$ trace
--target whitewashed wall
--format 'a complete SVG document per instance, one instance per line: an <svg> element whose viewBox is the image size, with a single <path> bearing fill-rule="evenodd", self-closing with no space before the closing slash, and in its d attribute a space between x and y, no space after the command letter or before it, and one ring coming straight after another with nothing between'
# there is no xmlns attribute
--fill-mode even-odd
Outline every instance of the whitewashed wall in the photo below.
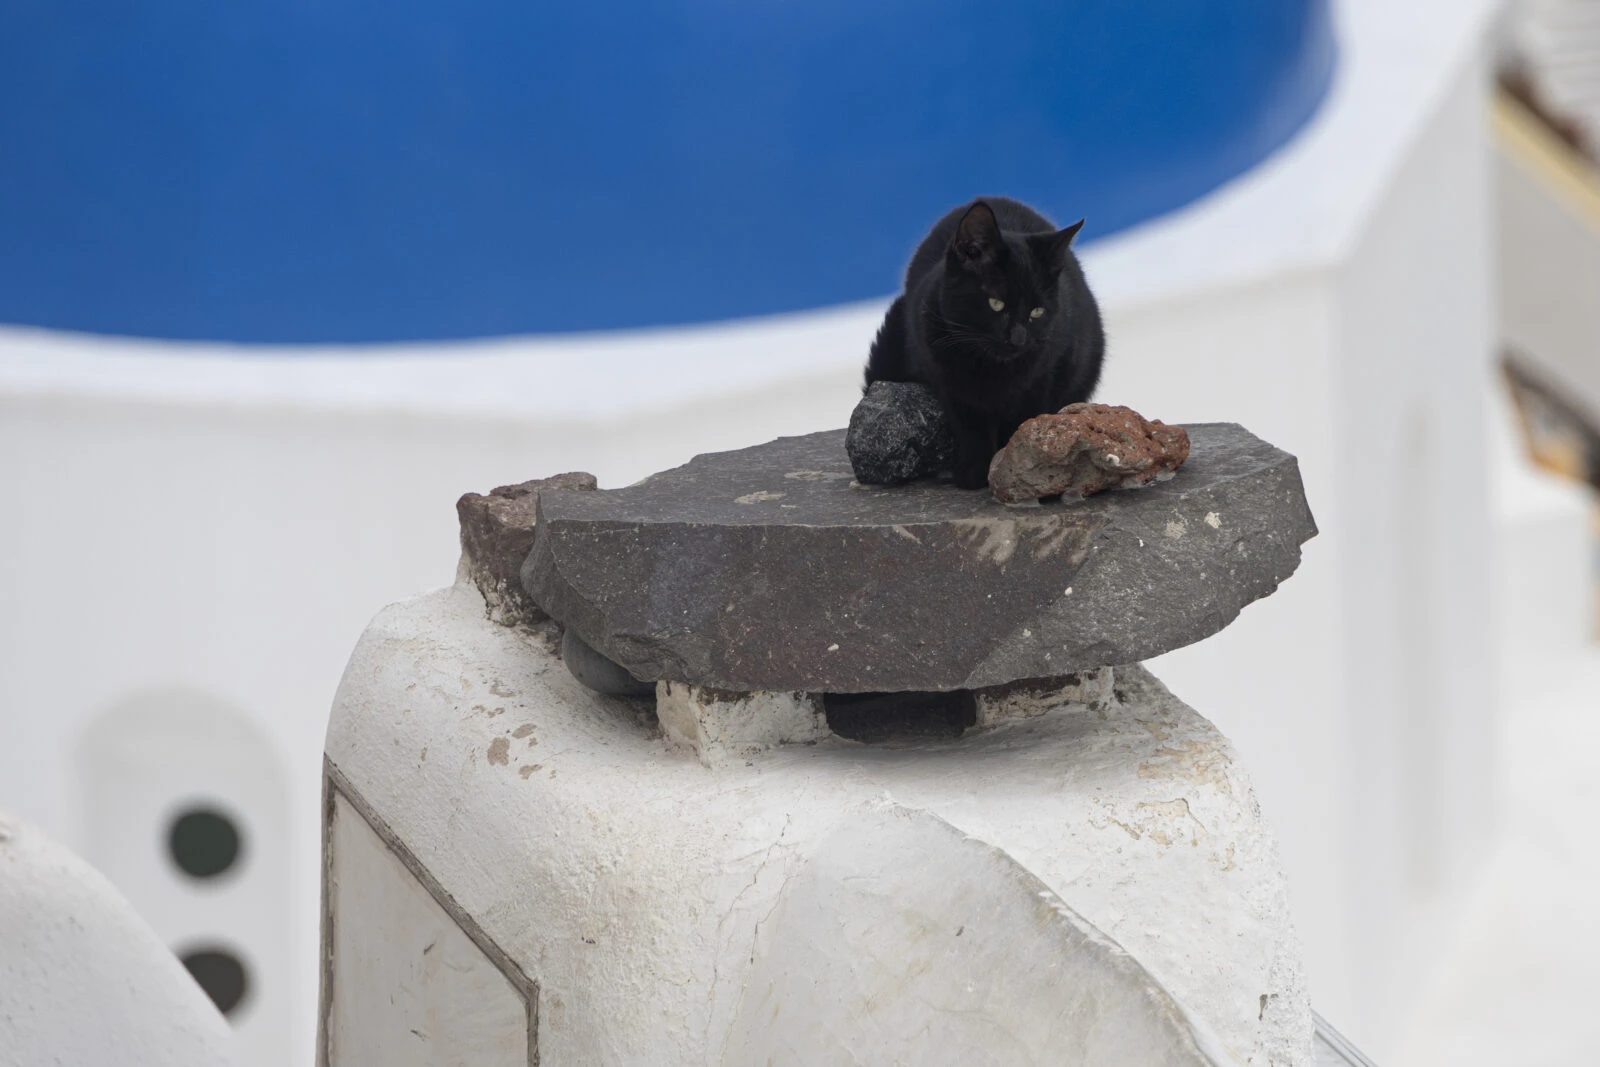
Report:
<svg viewBox="0 0 1600 1067"><path fill-rule="evenodd" d="M1107 308L1113 355L1102 396L1168 420L1236 420L1299 455L1322 532L1293 581L1218 637L1155 663L1156 672L1235 740L1282 843L1317 1005L1379 1058L1407 1012L1408 979L1437 942L1492 796L1487 757L1492 668L1480 408L1494 336L1481 31L1491 2L1349 0L1340 7L1343 59L1338 84L1313 127L1262 168L1183 213L1087 252L1087 268ZM314 1025L319 769L326 712L349 649L377 607L450 580L457 550L453 502L460 493L577 467L616 486L704 451L844 424L881 304L777 320L631 336L294 354L0 331L0 717L0 800L110 869L122 861L93 844L100 813L83 744L103 714L153 694L177 692L239 712L264 736L286 782L286 1033L254 1045L255 1063L308 1062ZM130 874L118 885L147 916L164 913L159 878Z"/></svg>
<svg viewBox="0 0 1600 1067"><path fill-rule="evenodd" d="M236 1036L147 924L103 876L37 828L0 809L0 1026L0 1062L10 1066L115 1064L121 1067L229 1067L236 1062Z"/></svg>
<svg viewBox="0 0 1600 1067"><path fill-rule="evenodd" d="M320 758L328 710L348 653L377 607L452 580L458 552L454 500L462 493L565 469L588 468L615 486L703 452L842 423L855 399L854 375L683 403L616 421L532 419L225 399L167 401L98 395L91 368L82 389L17 387L18 371L118 359L117 345L88 339L0 338L0 366L13 374L0 403L0 721L0 793L9 807L64 839L106 872L170 945L195 938L193 900L166 868L163 814L196 795L256 813L258 790L239 777L197 785L182 775L166 777L166 796L144 775L133 799L153 816L141 834L127 823L129 798L101 778L94 736L120 708L159 706L164 698L232 710L194 733L220 742L195 762L231 766L237 746L221 742L235 710L262 736L261 763L281 765L284 786L281 930L271 907L217 911L215 932L247 945L284 946L284 963L257 959L258 979L286 982L256 1006L282 1002L287 1026L247 1036L246 1063L309 1062L315 1026ZM268 840L272 826L246 817L245 834ZM247 1004L240 1025L255 1031Z"/></svg>
<svg viewBox="0 0 1600 1067"><path fill-rule="evenodd" d="M1421 967L1442 942L1457 888L1491 822L1493 657L1482 405L1495 344L1487 228L1488 209L1482 68L1468 63L1410 148L1348 248L1327 263L1302 272L1134 311L1118 320L1119 355L1128 371L1110 387L1145 410L1240 421L1301 457L1307 490L1323 534L1307 547L1305 568L1278 594L1211 642L1164 657L1151 667L1236 739L1283 834L1318 1004L1378 1056L1405 1011Z"/></svg>

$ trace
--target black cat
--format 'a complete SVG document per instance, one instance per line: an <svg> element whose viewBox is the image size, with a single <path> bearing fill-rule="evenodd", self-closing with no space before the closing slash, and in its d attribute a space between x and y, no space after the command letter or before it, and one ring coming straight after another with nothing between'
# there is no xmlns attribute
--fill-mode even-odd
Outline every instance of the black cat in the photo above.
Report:
<svg viewBox="0 0 1600 1067"><path fill-rule="evenodd" d="M865 374L867 386L877 380L919 382L933 389L950 420L957 440L955 480L963 489L985 486L991 459L1025 420L1089 398L1099 380L1104 350L1104 334L1098 307L1070 245L1083 220L1060 230L1034 210L1014 200L996 197L976 200L945 215L919 245L907 270L905 292L893 302L872 346Z"/></svg>

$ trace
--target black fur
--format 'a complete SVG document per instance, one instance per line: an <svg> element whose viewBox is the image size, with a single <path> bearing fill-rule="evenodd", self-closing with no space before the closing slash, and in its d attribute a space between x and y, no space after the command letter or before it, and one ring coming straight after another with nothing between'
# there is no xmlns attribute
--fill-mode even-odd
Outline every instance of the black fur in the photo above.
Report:
<svg viewBox="0 0 1600 1067"><path fill-rule="evenodd" d="M865 374L867 386L877 380L919 382L932 388L951 421L957 441L956 483L965 489L986 486L990 460L1026 419L1089 399L1099 379L1104 351L1104 335L1098 307L1070 246L1083 221L1059 231L1036 211L1014 200L996 197L977 200L945 215L918 247L907 270L905 292L893 302L872 346ZM990 299L1003 301L1003 311L993 311ZM1040 319L1029 317L1033 308L1045 309Z"/></svg>

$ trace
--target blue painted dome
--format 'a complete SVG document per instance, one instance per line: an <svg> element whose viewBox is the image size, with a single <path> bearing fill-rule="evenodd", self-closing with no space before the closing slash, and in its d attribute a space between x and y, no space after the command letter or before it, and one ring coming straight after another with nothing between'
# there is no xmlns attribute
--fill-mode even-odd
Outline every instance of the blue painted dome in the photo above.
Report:
<svg viewBox="0 0 1600 1067"><path fill-rule="evenodd" d="M1086 237L1105 235L1184 204L1260 161L1307 120L1328 88L1334 56L1327 0L983 0L616 0L608 5L510 0L148 0L15 0L0 7L0 321L121 334L263 342L381 342L702 322L836 304L895 292L911 249L942 211L979 193L1004 193L1033 203L1062 222L1087 215Z"/></svg>

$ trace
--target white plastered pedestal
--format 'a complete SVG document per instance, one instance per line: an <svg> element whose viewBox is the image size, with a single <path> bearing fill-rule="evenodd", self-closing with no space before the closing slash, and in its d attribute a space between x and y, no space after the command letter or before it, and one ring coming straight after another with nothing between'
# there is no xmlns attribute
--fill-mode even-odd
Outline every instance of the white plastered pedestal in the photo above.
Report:
<svg viewBox="0 0 1600 1067"><path fill-rule="evenodd" d="M1114 684L1080 684L1073 700L980 702L980 726L959 739L860 744L829 735L809 743L699 749L662 730L648 707L599 696L577 684L541 635L488 622L477 590L463 583L382 611L354 651L335 702L329 733L322 1057L338 1067L364 1063L586 1064L1063 1063L1197 1063L1310 1064L1313 1027L1276 850L1228 741L1139 667L1117 669Z"/></svg>
<svg viewBox="0 0 1600 1067"><path fill-rule="evenodd" d="M118 1067L229 1067L241 1061L236 1039L228 1024L169 948L104 876L38 829L0 811L0 1067L83 1067L114 1064Z"/></svg>

